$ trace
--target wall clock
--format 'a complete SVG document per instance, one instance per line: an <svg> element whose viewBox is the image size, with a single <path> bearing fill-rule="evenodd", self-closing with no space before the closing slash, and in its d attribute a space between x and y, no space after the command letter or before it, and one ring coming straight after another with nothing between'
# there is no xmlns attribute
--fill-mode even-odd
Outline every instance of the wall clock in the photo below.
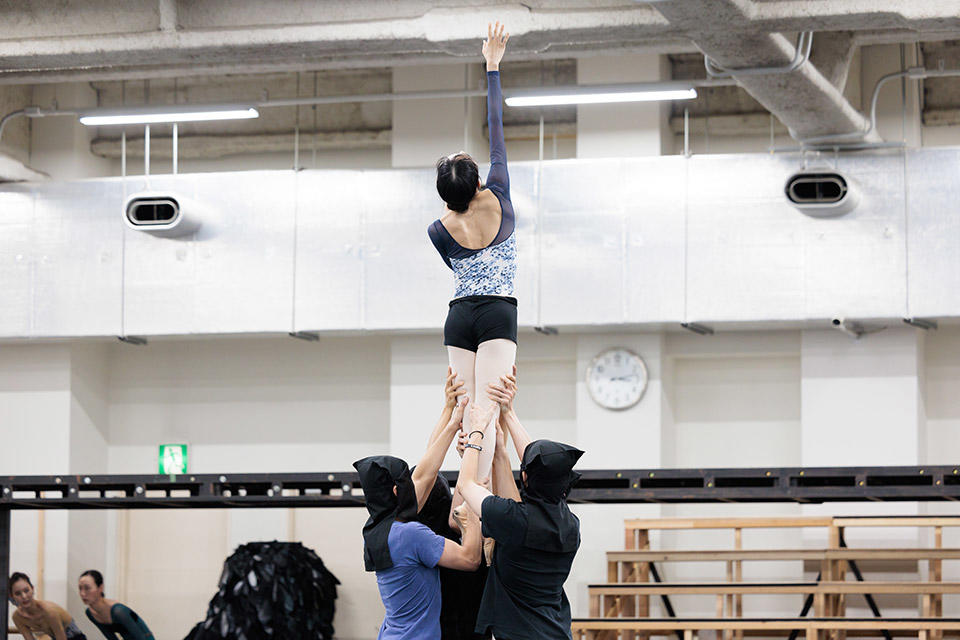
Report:
<svg viewBox="0 0 960 640"><path fill-rule="evenodd" d="M586 381L591 398L600 406L612 410L625 410L637 404L645 392L648 382L648 373L644 361L636 354L624 348L617 347L606 350L596 356L587 370Z"/></svg>

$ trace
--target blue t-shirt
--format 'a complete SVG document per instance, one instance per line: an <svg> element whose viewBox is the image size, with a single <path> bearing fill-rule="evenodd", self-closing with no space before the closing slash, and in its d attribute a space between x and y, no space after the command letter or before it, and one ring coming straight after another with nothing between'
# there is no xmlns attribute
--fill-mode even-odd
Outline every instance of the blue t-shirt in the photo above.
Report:
<svg viewBox="0 0 960 640"><path fill-rule="evenodd" d="M393 522L387 541L394 567L376 573L381 598L386 610L386 615L378 635L378 640L436 640L440 638L441 587L437 565L444 551L445 539L431 531L428 527L418 522Z"/></svg>

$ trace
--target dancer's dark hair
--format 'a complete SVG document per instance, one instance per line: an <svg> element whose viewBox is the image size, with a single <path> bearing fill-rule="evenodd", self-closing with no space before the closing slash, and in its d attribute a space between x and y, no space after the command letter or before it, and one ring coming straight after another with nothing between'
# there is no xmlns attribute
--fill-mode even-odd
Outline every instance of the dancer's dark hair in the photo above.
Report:
<svg viewBox="0 0 960 640"><path fill-rule="evenodd" d="M8 596L13 597L13 585L17 582L21 580L26 581L28 585L33 586L31 581L27 574L20 572L15 572L9 577L8 588Z"/></svg>
<svg viewBox="0 0 960 640"><path fill-rule="evenodd" d="M479 176L478 166L469 154L461 153L445 156L439 159L436 165L437 173L437 189L440 196L452 211L465 212L477 191Z"/></svg>
<svg viewBox="0 0 960 640"><path fill-rule="evenodd" d="M80 575L80 578L88 576L92 578L94 582L97 587L103 587L103 577L101 573L97 570L87 570Z"/></svg>

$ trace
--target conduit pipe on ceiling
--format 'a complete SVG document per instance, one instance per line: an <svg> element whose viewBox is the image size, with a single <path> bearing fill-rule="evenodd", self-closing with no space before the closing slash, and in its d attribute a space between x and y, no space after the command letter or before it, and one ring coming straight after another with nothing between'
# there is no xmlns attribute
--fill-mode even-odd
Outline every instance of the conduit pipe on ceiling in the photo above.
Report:
<svg viewBox="0 0 960 640"><path fill-rule="evenodd" d="M810 60L813 37L813 31L800 32L796 45L794 57L787 65L771 67L728 68L718 64L709 56L705 54L704 59L704 64L707 75L714 79L727 79L736 76L753 76L783 74L795 71Z"/></svg>
<svg viewBox="0 0 960 640"><path fill-rule="evenodd" d="M465 90L406 92L287 98L243 102L244 105L262 108L319 105L330 104L427 99L439 99L485 97L487 93L486 89ZM17 116L36 117L63 115L96 114L98 108L45 109L35 106L30 106L7 114L0 119L0 139L2 139L3 128L9 120ZM663 87L664 82L632 83L602 86L609 90L638 91L653 90ZM696 88L716 86L733 86L737 84L731 79L705 80L692 80L683 84ZM579 89L593 91L598 87L589 85L555 86L551 89L571 91ZM508 98L511 93L535 91L543 88L516 88L503 92ZM191 106L201 107L205 105L177 105L178 109ZM110 107L111 112L117 110Z"/></svg>
<svg viewBox="0 0 960 640"><path fill-rule="evenodd" d="M933 77L960 77L960 69L946 70L942 69L932 70L921 67L912 67L903 71L894 72L881 77L877 82L873 91L871 100L869 126L866 130L848 133L800 139L801 147L841 147L857 143L877 129L877 109L880 90L887 82L899 78L906 78L917 80Z"/></svg>

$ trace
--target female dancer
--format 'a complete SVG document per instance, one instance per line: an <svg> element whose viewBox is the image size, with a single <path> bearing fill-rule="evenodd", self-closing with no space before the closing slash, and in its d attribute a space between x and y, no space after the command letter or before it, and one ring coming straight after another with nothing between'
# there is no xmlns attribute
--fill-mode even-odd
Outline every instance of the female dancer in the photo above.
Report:
<svg viewBox="0 0 960 640"><path fill-rule="evenodd" d="M154 636L146 624L138 614L126 606L114 600L104 598L103 579L102 574L96 570L89 570L80 575L78 587L82 602L87 605L86 614L88 618L101 632L107 640L117 640L117 634L124 640L154 640Z"/></svg>
<svg viewBox="0 0 960 640"><path fill-rule="evenodd" d="M571 470L583 452L571 446L547 440L531 441L511 407L504 406L497 434L496 458L493 466L500 487L513 489L513 497L494 496L475 481L479 454L485 447L481 433L472 431L464 454L458 486L468 505L481 513L482 533L497 540L476 626L478 632L492 631L497 640L571 640L571 611L563 587L580 543L579 521L566 504L567 493L579 475ZM506 434L512 437L521 460L523 490L517 493L504 444Z"/></svg>
<svg viewBox="0 0 960 640"><path fill-rule="evenodd" d="M454 272L455 295L449 306L444 332L450 365L464 383L474 407L473 415L464 415L463 430L480 429L493 443L497 406L482 393L475 392L509 371L515 360L517 344L517 300L513 297L516 262L515 217L511 200L502 122L502 94L498 69L509 36L499 22L494 26L488 25L488 36L481 48L486 62L488 89L488 121L491 164L485 187L480 181L476 162L464 152L445 157L437 162L437 190L447 206L447 212L427 228L430 238L446 264ZM489 476L493 456L492 446L482 455L479 472L481 478Z"/></svg>
<svg viewBox="0 0 960 640"><path fill-rule="evenodd" d="M73 618L65 609L54 603L35 599L35 590L28 576L20 572L16 572L11 575L8 585L8 594L18 606L12 616L13 623L25 640L35 640L37 634L43 634L54 640L86 640L85 636L77 626Z"/></svg>

